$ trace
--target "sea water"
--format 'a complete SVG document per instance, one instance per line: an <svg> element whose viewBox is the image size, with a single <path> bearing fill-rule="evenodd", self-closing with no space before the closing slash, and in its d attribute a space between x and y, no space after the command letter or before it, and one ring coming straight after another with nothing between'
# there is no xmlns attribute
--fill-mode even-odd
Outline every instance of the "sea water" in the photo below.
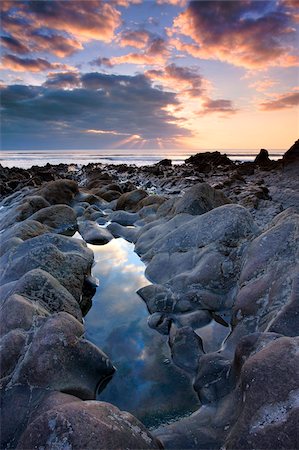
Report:
<svg viewBox="0 0 299 450"><path fill-rule="evenodd" d="M29 168L34 165L43 166L48 163L55 165L62 163L66 164L85 165L89 163L116 164L133 164L137 166L148 165L152 165L165 158L172 160L173 164L182 164L185 159L198 152L211 151L202 149L197 151L193 150L173 149L135 150L129 149L113 150L109 149L103 150L100 150L35 150L29 151L19 150L13 151L3 150L0 155L0 163L5 167L14 167ZM247 150L234 151L226 150L219 150L222 154L226 153L232 160L241 161L252 161L259 152L258 150ZM270 159L279 159L283 154L284 150L274 150L270 152Z"/></svg>
<svg viewBox="0 0 299 450"><path fill-rule="evenodd" d="M102 349L109 357L117 370L112 379L99 395L98 400L107 401L122 409L132 413L147 426L152 428L190 414L199 407L198 399L189 379L184 373L171 362L170 350L167 341L168 337L162 335L148 327L147 320L149 314L145 304L135 291L142 287L151 283L144 276L145 266L134 251L134 245L119 237L104 246L88 245L94 252L95 263L91 274L99 279L99 286L93 299L93 305L85 318L86 338Z"/></svg>

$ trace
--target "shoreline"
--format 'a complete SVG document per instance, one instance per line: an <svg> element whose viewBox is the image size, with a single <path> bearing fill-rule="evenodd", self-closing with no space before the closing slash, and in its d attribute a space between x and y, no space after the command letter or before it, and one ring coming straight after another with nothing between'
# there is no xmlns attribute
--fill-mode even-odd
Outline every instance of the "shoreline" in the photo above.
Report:
<svg viewBox="0 0 299 450"><path fill-rule="evenodd" d="M2 394L5 414L1 416L4 433L2 448L32 448L50 443L68 444L72 449L113 448L214 448L239 449L246 441L249 448L276 448L281 436L287 433L289 441L287 448L296 448L296 417L298 413L294 393L297 388L295 350L298 346L298 222L299 201L298 158L299 140L280 161L271 161L266 151L261 151L255 161L237 164L218 152L194 155L184 164L175 167L167 158L151 166L109 165L88 164L76 171L63 164L22 169L2 167L1 252L2 332L3 347ZM189 377L202 406L190 416L150 432L134 417L108 404L94 400L99 386L102 390L114 373L113 361L85 339L82 319L90 307L95 289L95 281L91 275L93 255L85 244L103 245L118 237L134 243L135 251L146 265L145 275L152 284L137 291L149 311L149 326L158 333L167 336L173 363ZM217 332L211 327L208 334L200 331L213 322L232 329L219 351L205 351L205 342L217 342ZM70 237L77 229L84 242ZM9 424L16 415L13 427Z"/></svg>

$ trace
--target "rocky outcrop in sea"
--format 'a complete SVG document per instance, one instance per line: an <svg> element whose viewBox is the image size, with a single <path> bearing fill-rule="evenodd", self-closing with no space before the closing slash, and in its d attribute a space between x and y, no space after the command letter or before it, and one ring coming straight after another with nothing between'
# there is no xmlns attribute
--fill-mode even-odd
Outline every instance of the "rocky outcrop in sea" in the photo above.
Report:
<svg viewBox="0 0 299 450"><path fill-rule="evenodd" d="M298 140L279 162L271 161L263 148L254 163L235 163L217 152L194 155L181 166L172 166L171 161L165 160L153 166L140 167L93 164L78 168L65 165L36 167L27 170L0 168L2 176L0 289L1 293L1 449L152 449L156 448L189 449L298 449L299 379L298 345L299 315L299 213ZM150 431L134 416L96 398L113 376L116 367L107 355L84 337L84 316L92 306L92 298L97 284L92 275L93 253L86 244L104 245L119 236L135 244L135 251L146 264L146 276L151 284L139 290L140 301L144 301L149 313L148 326L167 337L173 363L189 376L200 403L199 409L188 416ZM83 240L73 237L78 230Z"/></svg>

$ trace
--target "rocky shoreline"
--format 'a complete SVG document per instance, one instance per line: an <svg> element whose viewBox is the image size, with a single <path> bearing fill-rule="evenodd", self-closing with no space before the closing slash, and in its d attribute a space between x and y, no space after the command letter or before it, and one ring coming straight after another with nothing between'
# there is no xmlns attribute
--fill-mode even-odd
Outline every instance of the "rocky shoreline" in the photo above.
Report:
<svg viewBox="0 0 299 450"><path fill-rule="evenodd" d="M2 182L0 210L1 250L0 274L1 284L1 449L144 449L148 448L197 449L294 449L299 447L297 431L299 385L298 381L299 277L298 227L299 223L299 140L278 162L271 161L263 149L253 163L235 163L217 152L194 155L181 166L173 166L169 160L143 167L91 164L79 168L62 164L28 169L0 168ZM116 371L108 356L84 338L83 317L91 306L96 283L91 274L93 255L85 243L103 245L119 236L135 244L135 251L146 264L146 276L152 284L138 291L149 312L149 326L168 338L173 363L189 375L201 404L200 409L188 417L150 432L134 417L110 404L95 400L96 393L104 388ZM219 346L216 322L229 330L227 338ZM78 230L84 241L70 237Z"/></svg>

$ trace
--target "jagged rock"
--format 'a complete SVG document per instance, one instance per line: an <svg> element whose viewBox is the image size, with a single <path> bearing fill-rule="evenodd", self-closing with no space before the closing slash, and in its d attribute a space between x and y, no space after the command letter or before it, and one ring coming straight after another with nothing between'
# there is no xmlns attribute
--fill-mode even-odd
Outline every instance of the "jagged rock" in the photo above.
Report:
<svg viewBox="0 0 299 450"><path fill-rule="evenodd" d="M287 164L298 161L299 159L299 139L298 139L283 156L283 162Z"/></svg>
<svg viewBox="0 0 299 450"><path fill-rule="evenodd" d="M271 162L268 151L265 149L261 149L259 154L256 157L254 161L254 163L260 166L266 166L270 164Z"/></svg>
<svg viewBox="0 0 299 450"><path fill-rule="evenodd" d="M235 165L234 162L229 159L225 154L223 156L220 152L216 151L214 152L210 152L198 153L185 160L185 164L191 164L197 168L204 172L208 171L212 168L222 166L229 166L233 167Z"/></svg>

